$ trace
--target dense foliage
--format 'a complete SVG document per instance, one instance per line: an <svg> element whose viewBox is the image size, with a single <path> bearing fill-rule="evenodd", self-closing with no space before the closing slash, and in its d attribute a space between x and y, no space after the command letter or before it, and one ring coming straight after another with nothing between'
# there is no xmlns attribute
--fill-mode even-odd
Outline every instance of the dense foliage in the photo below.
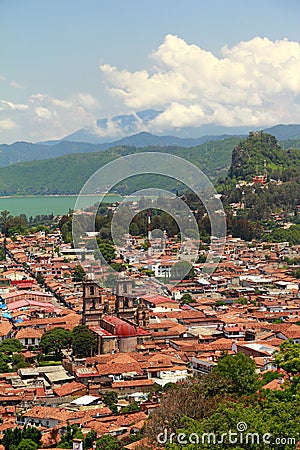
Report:
<svg viewBox="0 0 300 450"><path fill-rule="evenodd" d="M35 450L39 447L40 449L40 443L42 435L41 431L34 427L28 426L24 426L23 429L17 427L13 429L9 428L5 430L3 438L1 439L1 443L5 448L5 450L14 450L18 447L18 450L31 450L29 449Z"/></svg>
<svg viewBox="0 0 300 450"><path fill-rule="evenodd" d="M252 359L243 354L239 353L235 355L223 355L211 373L202 377L189 379L170 388L166 391L161 403L161 407L154 412L147 425L146 434L153 444L161 443L165 449L180 450L186 449L193 450L200 448L217 449L235 448L240 449L295 449L300 435L299 378L295 376L281 385L283 389L273 391L260 389L263 385L283 375L277 372L270 372L259 381L256 372L256 367ZM291 373L299 372L300 350L300 345L289 342L282 345L281 349L277 356L278 364L282 366L288 363L288 368ZM231 439L237 438L236 442L228 439L231 433Z"/></svg>
<svg viewBox="0 0 300 450"><path fill-rule="evenodd" d="M40 345L44 355L53 355L53 360L60 360L63 354L62 350L72 349L74 355L81 357L90 356L93 354L95 347L95 341L93 333L84 325L75 326L71 332L67 330L59 327L45 332L42 337Z"/></svg>
<svg viewBox="0 0 300 450"><path fill-rule="evenodd" d="M240 142L234 149L232 155L232 162L230 170L230 177L239 180L239 179L251 181L254 175L263 174L264 166L265 161L269 179L281 179L284 181L290 181L297 178L299 173L300 159L300 151L297 149L292 149L284 150L279 146L275 137L269 134L261 132L251 132L248 138Z"/></svg>
<svg viewBox="0 0 300 450"><path fill-rule="evenodd" d="M117 158L128 154L140 152L140 148L125 146L120 146L105 151L89 153L78 153L41 161L33 161L15 164L0 169L0 195L11 195L16 194L20 195L35 194L77 194L90 176L98 169L109 162ZM220 176L225 173L230 164L231 153L232 149L239 141L239 137L232 137L219 141L208 142L194 148L170 147L144 147L142 151L154 151L171 153L183 157L197 165L209 176ZM151 187L170 188L170 179L166 178L163 183L153 176L134 177L130 182L130 190L134 191L144 188ZM128 187L124 184L119 186L119 192L128 192Z"/></svg>

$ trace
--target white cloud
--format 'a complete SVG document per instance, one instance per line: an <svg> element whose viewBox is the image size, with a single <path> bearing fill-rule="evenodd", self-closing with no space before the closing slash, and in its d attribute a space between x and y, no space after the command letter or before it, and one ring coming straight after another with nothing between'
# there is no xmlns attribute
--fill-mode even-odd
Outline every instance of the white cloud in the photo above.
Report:
<svg viewBox="0 0 300 450"><path fill-rule="evenodd" d="M98 117L97 109L99 106L99 102L88 93L81 92L68 98L63 99L51 97L44 93L36 93L31 95L25 103L20 104L5 100L0 100L0 120L3 119L3 127L7 125L6 130L13 128L8 126L10 122L6 123L8 111L12 115L19 134L7 134L9 141L19 139L33 141L61 138L76 130L85 126L89 126L93 127Z"/></svg>
<svg viewBox="0 0 300 450"><path fill-rule="evenodd" d="M142 70L133 72L118 69L107 64L101 65L100 69L108 85L108 92L122 101L125 106L135 110L153 107L165 110L152 123L153 128L166 129L173 127L194 126L211 123L228 126L267 125L280 122L299 122L300 102L300 43L286 40L272 41L266 38L257 37L249 41L239 43L231 48L223 47L220 58L196 45L189 44L177 36L167 35L164 41L152 55L154 64L150 71Z"/></svg>
<svg viewBox="0 0 300 450"><path fill-rule="evenodd" d="M12 120L8 118L9 119L6 119L0 120L0 129L3 130L10 130L16 127L16 123Z"/></svg>
<svg viewBox="0 0 300 450"><path fill-rule="evenodd" d="M25 111L29 109L28 105L24 104L17 104L13 102L2 100L0 100L0 110L8 109L12 110Z"/></svg>
<svg viewBox="0 0 300 450"><path fill-rule="evenodd" d="M2 138L10 141L18 139L35 141L61 138L79 129L84 127L103 137L116 138L128 133L147 131L155 133L182 127L198 127L205 124L213 124L225 126L247 126L255 128L281 123L299 123L300 111L300 44L286 39L275 41L259 37L237 43L232 47L224 46L219 57L197 45L190 44L175 35L167 35L162 43L151 55L152 66L147 70L143 68L137 71L123 70L110 64L101 64L100 69L113 108L123 113L153 108L163 112L145 124L137 115L133 127L124 131L124 123L120 125L118 121L109 120L101 127L97 127L96 122L99 118L112 116L109 110L103 113L99 100L87 92L81 91L64 98L51 97L44 92L37 92L18 102L0 99L0 125L2 130L13 130L1 134ZM19 84L12 80L9 84L17 89ZM0 82L6 79L0 76Z"/></svg>
<svg viewBox="0 0 300 450"><path fill-rule="evenodd" d="M35 111L38 117L42 119L48 120L52 119L52 114L50 110L44 107L40 106L35 108Z"/></svg>
<svg viewBox="0 0 300 450"><path fill-rule="evenodd" d="M16 89L24 89L24 86L20 84L13 80L10 82L10 86Z"/></svg>

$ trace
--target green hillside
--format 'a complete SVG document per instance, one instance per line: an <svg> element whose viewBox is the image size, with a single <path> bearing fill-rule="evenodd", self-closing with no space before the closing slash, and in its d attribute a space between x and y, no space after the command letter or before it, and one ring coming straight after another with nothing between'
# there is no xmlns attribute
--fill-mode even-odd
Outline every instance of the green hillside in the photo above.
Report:
<svg viewBox="0 0 300 450"><path fill-rule="evenodd" d="M290 149L290 145L293 145L293 141L288 141L284 144L287 149L282 148L278 143L275 137L269 134L261 132L251 132L248 138L240 142L234 149L232 155L232 161L229 173L230 178L249 181L256 175L263 174L265 163L269 179L280 179L284 181L290 181L299 179L300 165L300 152L299 148ZM298 147L298 141L296 141L294 146Z"/></svg>
<svg viewBox="0 0 300 450"><path fill-rule="evenodd" d="M255 230L251 233L252 238L261 238L263 229L267 232L263 236L264 240L287 241L294 244L300 242L300 236L299 229L300 223L298 207L300 202L300 149L281 148L278 144L275 137L266 133L250 133L248 138L239 143L233 150L231 166L227 177L219 182L218 190L223 194L222 200L227 210L227 217L232 221L240 220L239 224L240 230L246 231L255 225ZM267 169L267 184L253 183L253 177L264 174L264 161ZM280 227L281 219L293 223L293 227L285 230ZM232 212L231 206L238 209L235 216ZM235 230L233 234L240 237L245 237ZM274 219L275 215L281 217L277 223ZM246 183L236 183L242 180Z"/></svg>
<svg viewBox="0 0 300 450"><path fill-rule="evenodd" d="M237 137L231 137L220 141L209 142L192 148L168 147L147 147L142 149L126 146L120 146L104 151L89 153L78 153L40 161L33 161L20 163L0 168L0 195L22 195L45 194L77 194L90 176L98 169L107 163L119 157L138 152L153 151L170 153L185 158L194 163L210 177L215 179L225 175L230 165L232 150L241 140ZM131 188L155 187L156 183L152 175L143 178L135 177L131 183ZM171 189L169 178L165 183L165 187ZM176 183L172 188L176 189ZM160 182L159 187L163 187Z"/></svg>

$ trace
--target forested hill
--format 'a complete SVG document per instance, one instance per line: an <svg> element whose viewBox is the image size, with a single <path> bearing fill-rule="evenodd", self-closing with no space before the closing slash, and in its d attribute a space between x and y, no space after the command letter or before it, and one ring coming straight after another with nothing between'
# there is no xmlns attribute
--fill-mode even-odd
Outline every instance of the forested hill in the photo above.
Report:
<svg viewBox="0 0 300 450"><path fill-rule="evenodd" d="M283 149L277 142L275 137L266 133L260 132L256 133L250 133L249 137L238 144L233 150L231 166L227 177L219 182L218 191L223 194L222 201L227 210L229 221L236 216L240 221L240 232L234 235L247 240L255 238L260 239L262 238L271 242L283 242L288 241L292 244L300 244L300 222L298 209L300 196L300 149ZM255 182L254 178L260 175L266 175L260 182ZM287 229L281 228L281 221L288 223Z"/></svg>
<svg viewBox="0 0 300 450"><path fill-rule="evenodd" d="M0 168L0 195L22 195L45 194L78 194L87 179L98 169L107 163L119 157L132 153L148 151L167 152L185 158L200 167L203 172L213 179L225 176L230 165L232 150L240 141L240 137L231 137L223 140L205 143L199 146L190 148L176 147L159 147L151 146L144 148L140 148L125 146L120 146L104 151L89 153L80 153L39 161L24 162ZM153 175L141 179L137 177L132 183L135 183L133 188L152 187ZM166 188L170 188L169 180L166 184ZM147 180L147 187L143 182Z"/></svg>
<svg viewBox="0 0 300 450"><path fill-rule="evenodd" d="M230 178L240 180L250 181L256 175L262 175L264 171L264 165L265 163L269 179L280 179L283 181L293 181L299 179L300 167L300 149L285 149L280 146L274 136L263 132L251 132L248 138L240 142L233 150L231 166L229 172ZM291 140L289 143L292 144Z"/></svg>

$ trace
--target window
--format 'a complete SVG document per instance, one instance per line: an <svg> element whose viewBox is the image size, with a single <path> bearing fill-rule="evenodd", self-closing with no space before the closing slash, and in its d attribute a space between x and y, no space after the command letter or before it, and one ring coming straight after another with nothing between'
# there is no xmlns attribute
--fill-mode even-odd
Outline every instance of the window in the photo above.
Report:
<svg viewBox="0 0 300 450"><path fill-rule="evenodd" d="M90 286L90 295L94 295L95 291L94 293L94 286Z"/></svg>

